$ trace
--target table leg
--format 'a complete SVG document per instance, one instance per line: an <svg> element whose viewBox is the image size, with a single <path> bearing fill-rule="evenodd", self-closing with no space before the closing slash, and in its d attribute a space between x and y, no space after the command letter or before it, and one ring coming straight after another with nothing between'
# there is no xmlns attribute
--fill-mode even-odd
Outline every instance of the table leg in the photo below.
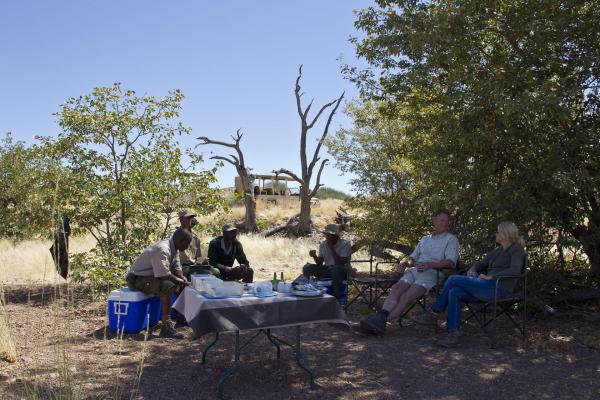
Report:
<svg viewBox="0 0 600 400"><path fill-rule="evenodd" d="M240 330L236 331L235 346L235 355L234 366L225 372L222 376L218 384L218 399L223 400L223 387L226 381L238 370L240 363L240 344L239 331Z"/></svg>
<svg viewBox="0 0 600 400"><path fill-rule="evenodd" d="M267 337L272 344L276 346L277 350L277 359L280 359L280 347L278 343L272 335L270 329L267 329L266 332Z"/></svg>
<svg viewBox="0 0 600 400"><path fill-rule="evenodd" d="M206 355L210 348L214 346L217 342L219 339L219 335L218 331L215 335L215 339L206 347L202 354L202 364L205 364L206 362Z"/></svg>
<svg viewBox="0 0 600 400"><path fill-rule="evenodd" d="M314 378L312 371L305 366L302 360L301 347L300 332L300 326L297 326L296 339L296 343L294 355L298 364L309 376L309 383L310 389L316 389L315 385Z"/></svg>

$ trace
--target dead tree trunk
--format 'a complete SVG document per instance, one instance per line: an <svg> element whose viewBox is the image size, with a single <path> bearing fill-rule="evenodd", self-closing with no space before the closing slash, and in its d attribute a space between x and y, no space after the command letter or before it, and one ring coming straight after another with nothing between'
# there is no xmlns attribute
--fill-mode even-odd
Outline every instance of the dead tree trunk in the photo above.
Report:
<svg viewBox="0 0 600 400"><path fill-rule="evenodd" d="M254 195L253 186L254 178L245 164L244 156L240 146L240 142L243 135L238 128L235 137L232 136L234 143L229 143L210 139L207 137L198 137L199 145L214 144L235 149L237 156L232 154L228 156L213 156L211 159L221 160L231 164L235 167L242 184L244 191L245 217L243 224L238 226L238 229L245 232L257 232L258 228L256 222L256 201Z"/></svg>
<svg viewBox="0 0 600 400"><path fill-rule="evenodd" d="M300 203L301 201L299 220L297 227L297 233L300 235L310 234L312 229L311 224L311 200L316 194L319 188L323 186L320 182L322 172L328 160L326 159L322 160L317 173L315 185L311 189L311 181L315 167L320 160L319 153L324 142L328 134L330 125L335 114L344 96L344 93L338 98L322 106L315 116L309 121L308 114L312 106L314 98L303 111L302 109L300 80L302 76L302 66L300 66L295 88L295 95L298 114L301 120L300 143L300 150L301 172L299 176L287 169L281 169L272 172L279 174L284 174L290 177L300 184ZM312 159L308 161L306 150L308 131L312 129L323 113L330 107L329 115L320 138L313 154Z"/></svg>

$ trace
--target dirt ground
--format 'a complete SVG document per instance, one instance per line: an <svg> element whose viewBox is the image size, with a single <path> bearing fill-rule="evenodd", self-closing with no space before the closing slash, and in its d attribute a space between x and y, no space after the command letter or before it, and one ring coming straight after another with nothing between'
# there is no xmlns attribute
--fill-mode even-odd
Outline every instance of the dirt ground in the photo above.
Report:
<svg viewBox="0 0 600 400"><path fill-rule="evenodd" d="M241 367L228 383L224 392L227 399L445 399L600 399L600 319L559 313L551 318L535 318L531 321L528 345L524 346L505 321L498 326L499 347L490 350L486 337L473 325L464 326L464 343L460 348L448 350L436 347L434 330L428 327L388 325L388 334L382 337L366 337L324 325L314 325L303 329L303 348L307 364L314 371L318 388L309 391L307 376L295 363L290 349L282 349L282 359L276 360L275 350L265 337L259 337L243 350ZM232 364L233 334L225 334L209 354L207 364L201 365L201 351L213 338L208 336L193 340L191 328L182 328L186 338L182 340L162 339L153 331L146 341L143 334L126 335L121 339L106 330L105 302L90 301L89 293L68 291L61 295L50 289L36 288L7 290L7 307L19 354L17 363L11 364L0 360L0 399L34 398L122 399L216 399L216 386L221 376ZM347 317L355 323L367 312L362 304L351 307ZM279 329L276 334L292 342L294 329ZM141 380L135 380L143 364ZM251 337L251 333L242 333L242 339Z"/></svg>

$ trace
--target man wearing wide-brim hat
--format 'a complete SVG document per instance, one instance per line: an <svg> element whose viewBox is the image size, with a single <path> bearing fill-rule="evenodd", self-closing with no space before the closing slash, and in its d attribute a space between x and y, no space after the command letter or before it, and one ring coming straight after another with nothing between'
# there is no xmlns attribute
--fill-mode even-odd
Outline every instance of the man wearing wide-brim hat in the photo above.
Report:
<svg viewBox="0 0 600 400"><path fill-rule="evenodd" d="M189 281L191 278L191 274L212 274L220 278L220 273L218 269L211 267L207 259L202 257L201 246L201 240L192 230L194 226L198 225L198 221L196 219L196 213L189 209L185 209L178 212L181 229L182 228L188 229L193 235L192 241L187 249L179 252L180 263L181 263L183 273Z"/></svg>
<svg viewBox="0 0 600 400"><path fill-rule="evenodd" d="M306 264L303 268L303 275L310 279L313 275L318 279L331 279L332 283L333 295L339 300L342 298L343 280L347 278L350 264L351 249L351 245L350 241L342 239L340 226L335 224L327 224L322 232L326 238L320 242L318 254L316 250L310 250L309 254L315 262L314 264Z"/></svg>
<svg viewBox="0 0 600 400"><path fill-rule="evenodd" d="M232 281L241 280L248 283L253 282L253 270L250 266L242 245L237 239L238 230L234 224L227 224L223 226L222 235L212 240L209 245L208 256L210 265L219 270L223 280ZM236 260L240 266L232 266Z"/></svg>

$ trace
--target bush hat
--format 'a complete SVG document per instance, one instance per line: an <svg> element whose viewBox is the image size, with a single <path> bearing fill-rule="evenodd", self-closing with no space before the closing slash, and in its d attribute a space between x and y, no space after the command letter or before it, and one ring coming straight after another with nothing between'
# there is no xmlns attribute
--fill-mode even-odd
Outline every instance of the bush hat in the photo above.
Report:
<svg viewBox="0 0 600 400"><path fill-rule="evenodd" d="M235 224L225 224L223 227L223 232L236 231L237 231L237 226L236 228Z"/></svg>
<svg viewBox="0 0 600 400"><path fill-rule="evenodd" d="M196 213L189 209L182 209L178 214L179 218L187 218L196 217Z"/></svg>
<svg viewBox="0 0 600 400"><path fill-rule="evenodd" d="M335 224L327 224L321 232L325 234L330 234L339 237L341 237L341 230L339 225Z"/></svg>

